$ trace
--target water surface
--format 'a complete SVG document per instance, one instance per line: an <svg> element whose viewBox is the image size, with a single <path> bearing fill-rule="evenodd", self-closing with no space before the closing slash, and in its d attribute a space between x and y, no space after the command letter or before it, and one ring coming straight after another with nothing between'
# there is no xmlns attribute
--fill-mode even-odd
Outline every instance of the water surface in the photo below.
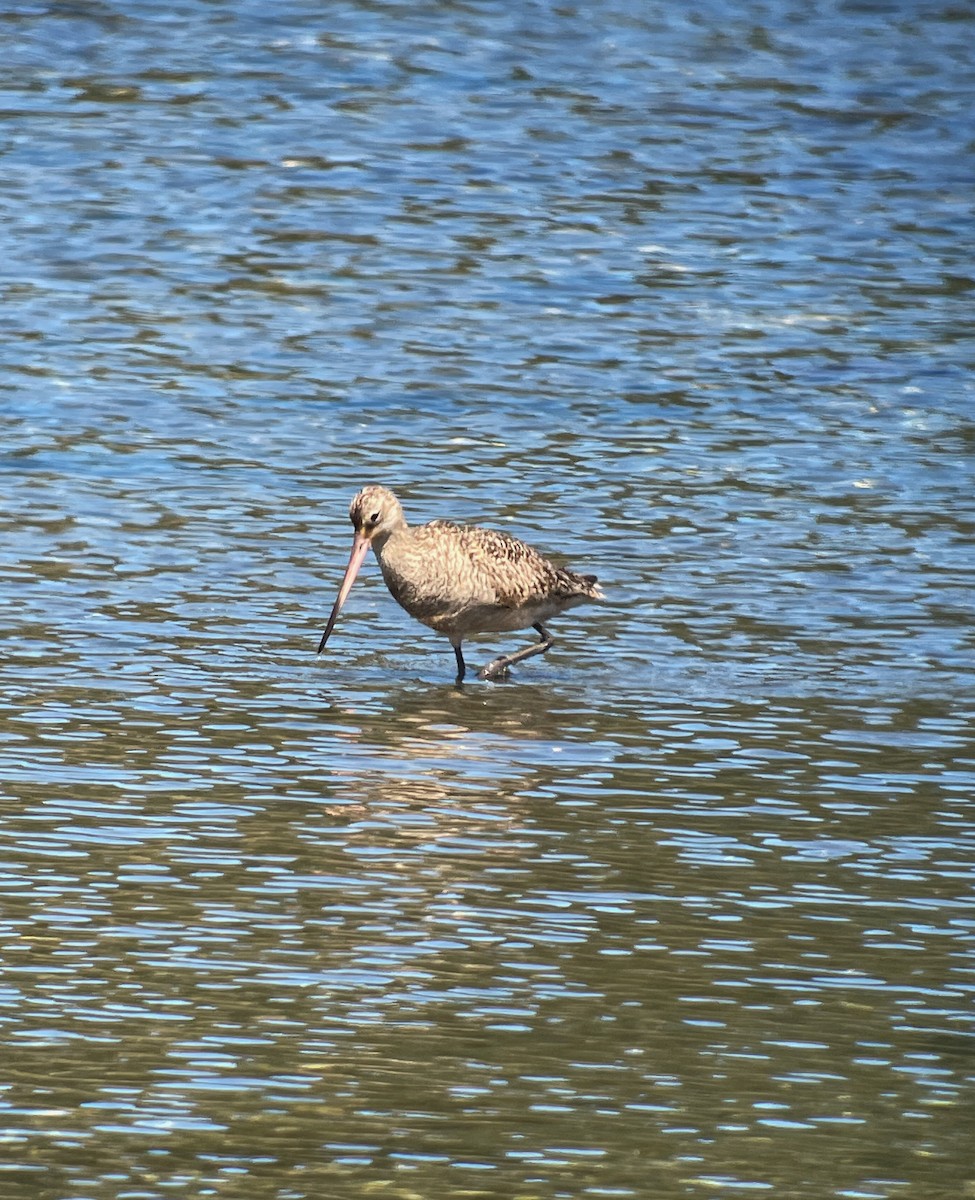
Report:
<svg viewBox="0 0 975 1200"><path fill-rule="evenodd" d="M779 2L738 5L416 3L11 4L0 15L5 58L0 179L3 397L0 760L0 1193L11 1200L126 1200L245 1195L256 1200L769 1196L782 1200L957 1200L972 1193L975 706L975 423L971 380L973 16L965 6ZM323 657L314 652L349 550L348 498L371 480L396 488L412 520L448 517L502 527L602 579L609 602L554 622L556 646L500 684L454 685L450 646L397 609L368 563ZM520 643L471 643L472 665Z"/></svg>

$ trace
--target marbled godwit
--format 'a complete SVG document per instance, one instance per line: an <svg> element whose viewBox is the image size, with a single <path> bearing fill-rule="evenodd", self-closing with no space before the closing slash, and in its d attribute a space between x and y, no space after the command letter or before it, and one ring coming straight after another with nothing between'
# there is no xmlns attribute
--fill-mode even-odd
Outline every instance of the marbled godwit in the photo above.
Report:
<svg viewBox="0 0 975 1200"><path fill-rule="evenodd" d="M390 593L412 617L448 637L456 656L458 684L464 678L466 667L461 647L462 640L473 633L506 632L532 626L541 640L510 655L499 656L478 672L481 679L503 677L511 665L548 650L554 641L542 623L577 604L603 598L594 575L578 575L555 566L527 544L502 532L438 520L413 528L407 524L399 501L388 489L369 485L354 496L348 512L355 531L350 559L317 652L323 650L371 544Z"/></svg>

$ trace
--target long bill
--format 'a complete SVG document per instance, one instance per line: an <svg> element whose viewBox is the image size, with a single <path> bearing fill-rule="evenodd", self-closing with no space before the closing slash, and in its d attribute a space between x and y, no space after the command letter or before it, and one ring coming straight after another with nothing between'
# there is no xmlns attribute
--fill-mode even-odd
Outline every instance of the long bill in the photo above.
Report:
<svg viewBox="0 0 975 1200"><path fill-rule="evenodd" d="M359 570L370 546L370 540L358 531L355 535L349 561L340 588L318 648L318 654L322 652L333 629L340 611L346 600Z"/></svg>

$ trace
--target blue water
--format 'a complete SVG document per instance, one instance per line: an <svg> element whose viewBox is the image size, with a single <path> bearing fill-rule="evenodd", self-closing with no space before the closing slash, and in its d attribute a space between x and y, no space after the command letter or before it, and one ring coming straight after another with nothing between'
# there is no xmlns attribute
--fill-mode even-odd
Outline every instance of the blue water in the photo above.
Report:
<svg viewBox="0 0 975 1200"><path fill-rule="evenodd" d="M791 1200L956 1200L972 1189L975 408L972 386L974 12L964 4L637 4L151 3L9 5L0 15L0 288L3 689L0 702L0 1195L16 1200L108 1200L245 1195L256 1200L774 1196ZM454 685L451 647L397 608L368 562L323 656L314 653L350 550L349 497L373 480L395 488L413 521L447 517L504 528L602 581L608 602L553 621L556 645L499 684ZM472 666L521 644L518 636L467 646Z"/></svg>

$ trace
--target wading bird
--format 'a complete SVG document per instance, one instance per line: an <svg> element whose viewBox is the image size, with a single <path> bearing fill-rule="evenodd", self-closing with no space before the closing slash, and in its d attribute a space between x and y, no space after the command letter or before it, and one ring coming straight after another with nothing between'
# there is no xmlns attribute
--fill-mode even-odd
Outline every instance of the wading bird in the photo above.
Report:
<svg viewBox="0 0 975 1200"><path fill-rule="evenodd" d="M478 672L481 679L503 678L511 665L548 650L554 642L543 623L577 604L604 599L595 575L580 575L556 566L524 542L499 531L438 520L416 527L408 526L398 499L383 486L366 486L352 498L348 514L355 530L352 551L339 591L318 648L322 653L370 546L374 551L388 588L395 600L413 617L448 638L455 652L458 684L467 672L461 646L464 638L477 633L501 633L532 627L541 640L512 654L499 656Z"/></svg>

